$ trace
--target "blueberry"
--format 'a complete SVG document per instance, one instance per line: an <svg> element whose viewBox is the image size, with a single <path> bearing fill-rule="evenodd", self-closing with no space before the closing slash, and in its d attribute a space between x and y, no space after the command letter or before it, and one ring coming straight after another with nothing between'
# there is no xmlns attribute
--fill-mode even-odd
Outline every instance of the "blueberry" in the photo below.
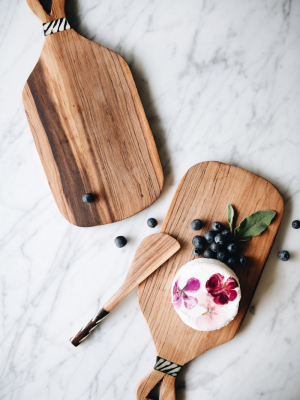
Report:
<svg viewBox="0 0 300 400"><path fill-rule="evenodd" d="M203 224L201 220L200 219L196 219L192 221L191 224L190 223L192 229L196 231L200 230L202 228Z"/></svg>
<svg viewBox="0 0 300 400"><path fill-rule="evenodd" d="M227 249L229 253L234 254L238 251L238 247L237 243L233 242L231 244L230 242L227 246Z"/></svg>
<svg viewBox="0 0 300 400"><path fill-rule="evenodd" d="M156 219L154 218L149 218L147 221L147 225L151 228L155 228L157 225L158 224Z"/></svg>
<svg viewBox="0 0 300 400"><path fill-rule="evenodd" d="M240 256L239 261L240 265L245 266L247 265L249 260L248 257L244 256Z"/></svg>
<svg viewBox="0 0 300 400"><path fill-rule="evenodd" d="M120 248L124 247L127 243L127 241L125 237L123 236L120 236L116 237L114 241L117 247Z"/></svg>
<svg viewBox="0 0 300 400"><path fill-rule="evenodd" d="M202 251L202 249L198 248L194 248L192 252L192 253L195 257L199 257L201 255Z"/></svg>
<svg viewBox="0 0 300 400"><path fill-rule="evenodd" d="M95 196L91 193L87 193L82 196L82 201L87 204L88 204L94 201L95 200Z"/></svg>
<svg viewBox="0 0 300 400"><path fill-rule="evenodd" d="M216 241L214 242L220 245L223 245L227 243L227 240L225 236L220 233L218 233L215 237L214 241Z"/></svg>
<svg viewBox="0 0 300 400"><path fill-rule="evenodd" d="M221 233L224 237L226 240L226 242L228 242L233 239L233 237L232 233L228 230L223 230Z"/></svg>
<svg viewBox="0 0 300 400"><path fill-rule="evenodd" d="M214 240L216 233L213 231L207 231L204 235L204 237L207 242L208 243L212 243Z"/></svg>
<svg viewBox="0 0 300 400"><path fill-rule="evenodd" d="M212 227L213 231L217 232L221 232L223 228L222 224L219 222L214 222L212 225Z"/></svg>
<svg viewBox="0 0 300 400"><path fill-rule="evenodd" d="M290 256L289 252L287 251L280 251L278 255L280 259L280 260L285 261L289 260Z"/></svg>
<svg viewBox="0 0 300 400"><path fill-rule="evenodd" d="M231 256L228 258L227 265L230 267L236 267L239 263L239 258L236 256Z"/></svg>
<svg viewBox="0 0 300 400"><path fill-rule="evenodd" d="M300 227L300 221L298 220L294 220L292 223L292 227L295 229L299 229Z"/></svg>
<svg viewBox="0 0 300 400"><path fill-rule="evenodd" d="M206 246L206 242L204 238L205 237L203 237L199 235L198 235L196 236L192 239L192 241L193 245L197 248L204 248L205 244Z"/></svg>
<svg viewBox="0 0 300 400"><path fill-rule="evenodd" d="M222 262L226 263L228 259L228 253L226 251L222 250L223 251L219 251L217 254L217 259Z"/></svg>
<svg viewBox="0 0 300 400"><path fill-rule="evenodd" d="M222 246L214 242L213 242L210 247L212 251L216 252L216 253L220 251L222 248Z"/></svg>
<svg viewBox="0 0 300 400"><path fill-rule="evenodd" d="M217 257L216 256L216 254L210 249L206 249L204 252L204 257L209 259Z"/></svg>

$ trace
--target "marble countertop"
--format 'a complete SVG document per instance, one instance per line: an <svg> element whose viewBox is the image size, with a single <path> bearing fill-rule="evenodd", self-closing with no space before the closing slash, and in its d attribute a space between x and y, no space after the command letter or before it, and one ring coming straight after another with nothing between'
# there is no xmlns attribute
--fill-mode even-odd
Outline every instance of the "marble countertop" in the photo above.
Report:
<svg viewBox="0 0 300 400"><path fill-rule="evenodd" d="M208 160L216 160L243 167L268 179L280 190L285 202L285 212L282 224L250 308L236 337L229 343L211 350L184 366L177 380L177 399L283 400L299 400L300 382L299 342L300 316L300 231L291 229L291 220L300 218L300 23L300 2L289 0L208 1L204 0L67 0L67 18L80 34L121 54L130 65L157 144L165 175L165 185L161 196L150 208L127 220L103 227L81 228L70 225L60 214L55 204L34 145L21 100L22 89L40 54L44 38L40 22L27 6L25 0L1 0L0 9L0 235L0 339L0 400L27 400L37 398L44 400L133 400L136 386L154 367L155 351L148 328L137 303L136 292L132 293L89 339L75 349L68 340L121 285L139 242L148 234L158 231L180 179L192 164ZM128 246L117 250L113 241L118 234L128 237ZM277 258L278 250L290 250L291 258L286 264ZM151 230L146 223L148 217L157 217L160 226Z"/></svg>

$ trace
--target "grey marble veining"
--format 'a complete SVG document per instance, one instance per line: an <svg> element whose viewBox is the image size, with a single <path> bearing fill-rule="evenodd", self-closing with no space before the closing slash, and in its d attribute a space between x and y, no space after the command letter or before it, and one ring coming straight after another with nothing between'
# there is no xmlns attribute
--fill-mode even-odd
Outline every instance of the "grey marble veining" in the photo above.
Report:
<svg viewBox="0 0 300 400"><path fill-rule="evenodd" d="M67 1L67 18L80 34L121 54L130 65L158 147L166 178L163 194L150 208L127 220L112 225L85 229L72 226L63 219L55 205L37 154L23 109L21 98L22 89L40 54L44 38L41 23L32 13L24 0L0 0L0 250L0 400L26 400L37 398L44 400L133 400L136 386L155 364L155 350L147 326L136 301L136 293L131 294L82 345L74 349L67 340L83 325L120 285L141 239L160 228L151 229L146 226L147 217L155 217L161 223L180 179L191 165L206 160L217 160L243 167L270 180L282 193L286 206L283 222L249 311L236 338L229 343L209 351L183 367L177 380L177 399L234 400L299 400L300 347L299 342L300 297L299 234L289 226L293 219L300 219L300 51L300 2L295 0L247 0L243 1L171 0L71 0ZM112 240L120 233L130 239L125 249L116 249ZM278 261L277 254L280 249L288 249L293 257L286 263Z"/></svg>

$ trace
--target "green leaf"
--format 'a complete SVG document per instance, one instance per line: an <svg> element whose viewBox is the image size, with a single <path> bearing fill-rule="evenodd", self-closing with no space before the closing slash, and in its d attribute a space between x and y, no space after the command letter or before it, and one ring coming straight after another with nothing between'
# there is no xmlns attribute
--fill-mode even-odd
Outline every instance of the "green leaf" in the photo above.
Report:
<svg viewBox="0 0 300 400"><path fill-rule="evenodd" d="M269 210L265 210L263 211L259 211L252 214L244 219L240 224L234 231L234 239L241 241L245 241L249 240L253 237L259 235L266 230L266 229L271 223L276 214L276 212Z"/></svg>
<svg viewBox="0 0 300 400"><path fill-rule="evenodd" d="M227 208L227 216L230 227L230 230L232 233L233 229L233 225L234 213L234 209L232 205L230 203Z"/></svg>

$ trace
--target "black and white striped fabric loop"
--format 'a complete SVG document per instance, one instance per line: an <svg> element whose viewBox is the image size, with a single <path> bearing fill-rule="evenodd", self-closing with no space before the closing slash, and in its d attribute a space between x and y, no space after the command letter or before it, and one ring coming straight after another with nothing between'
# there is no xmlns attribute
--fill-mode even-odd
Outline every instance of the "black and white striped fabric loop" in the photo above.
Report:
<svg viewBox="0 0 300 400"><path fill-rule="evenodd" d="M69 23L66 18L67 17L65 17L53 21L44 23L43 25L44 35L46 36L50 35L54 33L61 32L65 30L71 29L71 27Z"/></svg>
<svg viewBox="0 0 300 400"><path fill-rule="evenodd" d="M154 369L174 377L177 377L177 375L181 369L183 367L182 366L167 360L158 356L157 355L156 363L154 367Z"/></svg>

